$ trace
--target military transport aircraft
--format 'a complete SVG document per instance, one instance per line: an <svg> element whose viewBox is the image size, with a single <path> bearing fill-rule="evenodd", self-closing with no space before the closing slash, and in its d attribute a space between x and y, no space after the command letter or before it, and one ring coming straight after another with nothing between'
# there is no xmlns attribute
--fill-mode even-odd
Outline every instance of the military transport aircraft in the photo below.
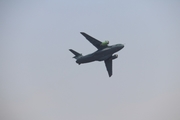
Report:
<svg viewBox="0 0 180 120"><path fill-rule="evenodd" d="M109 41L102 42L98 40L83 32L80 33L91 43L95 46L98 50L90 54L84 56L81 54L71 49L68 49L76 56L72 57L76 59L76 64L77 62L80 66L80 64L85 63L96 61L104 61L106 66L106 67L107 70L110 78L112 75L112 60L117 58L119 56L117 55L118 54L112 55L116 52L122 49L123 47L124 49L124 45L122 44L118 44L110 46L108 45L109 43Z"/></svg>

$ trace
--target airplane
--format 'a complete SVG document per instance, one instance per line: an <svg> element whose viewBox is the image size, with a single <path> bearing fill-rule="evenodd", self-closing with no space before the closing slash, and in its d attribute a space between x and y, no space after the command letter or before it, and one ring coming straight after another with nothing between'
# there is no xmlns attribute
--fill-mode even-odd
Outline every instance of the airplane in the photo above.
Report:
<svg viewBox="0 0 180 120"><path fill-rule="evenodd" d="M87 40L97 48L97 51L94 52L90 54L86 55L83 56L83 55L79 53L72 49L69 49L69 51L70 51L76 56L72 57L76 59L76 64L77 62L80 66L80 64L87 63L95 61L104 61L106 68L107 71L110 78L112 75L112 60L116 59L117 57L118 59L118 55L117 54L113 54L115 53L122 49L123 47L124 49L124 45L122 44L118 44L109 46L109 41L102 42L98 40L83 32L80 32Z"/></svg>

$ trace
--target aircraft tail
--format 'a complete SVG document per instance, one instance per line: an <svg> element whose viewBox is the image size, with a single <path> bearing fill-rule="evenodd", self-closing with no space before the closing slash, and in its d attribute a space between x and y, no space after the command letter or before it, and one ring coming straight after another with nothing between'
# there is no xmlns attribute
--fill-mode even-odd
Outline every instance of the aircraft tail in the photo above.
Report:
<svg viewBox="0 0 180 120"><path fill-rule="evenodd" d="M77 58L82 56L83 55L71 49L68 50L71 51L75 56L73 58L77 59Z"/></svg>

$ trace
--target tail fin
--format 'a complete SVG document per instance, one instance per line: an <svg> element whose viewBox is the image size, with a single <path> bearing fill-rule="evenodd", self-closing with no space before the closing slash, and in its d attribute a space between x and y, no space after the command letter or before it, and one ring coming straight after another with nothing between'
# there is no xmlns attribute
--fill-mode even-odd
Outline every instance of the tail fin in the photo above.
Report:
<svg viewBox="0 0 180 120"><path fill-rule="evenodd" d="M68 50L70 51L76 56L72 57L76 59L79 57L83 55L71 49Z"/></svg>

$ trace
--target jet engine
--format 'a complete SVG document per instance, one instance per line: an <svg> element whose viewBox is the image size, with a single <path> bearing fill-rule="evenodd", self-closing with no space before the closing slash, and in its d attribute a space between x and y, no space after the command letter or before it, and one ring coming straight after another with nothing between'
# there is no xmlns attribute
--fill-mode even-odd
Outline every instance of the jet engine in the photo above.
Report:
<svg viewBox="0 0 180 120"><path fill-rule="evenodd" d="M109 43L109 41L105 41L101 43L101 46L107 46Z"/></svg>
<svg viewBox="0 0 180 120"><path fill-rule="evenodd" d="M112 60L118 58L118 55L116 54L111 57Z"/></svg>

